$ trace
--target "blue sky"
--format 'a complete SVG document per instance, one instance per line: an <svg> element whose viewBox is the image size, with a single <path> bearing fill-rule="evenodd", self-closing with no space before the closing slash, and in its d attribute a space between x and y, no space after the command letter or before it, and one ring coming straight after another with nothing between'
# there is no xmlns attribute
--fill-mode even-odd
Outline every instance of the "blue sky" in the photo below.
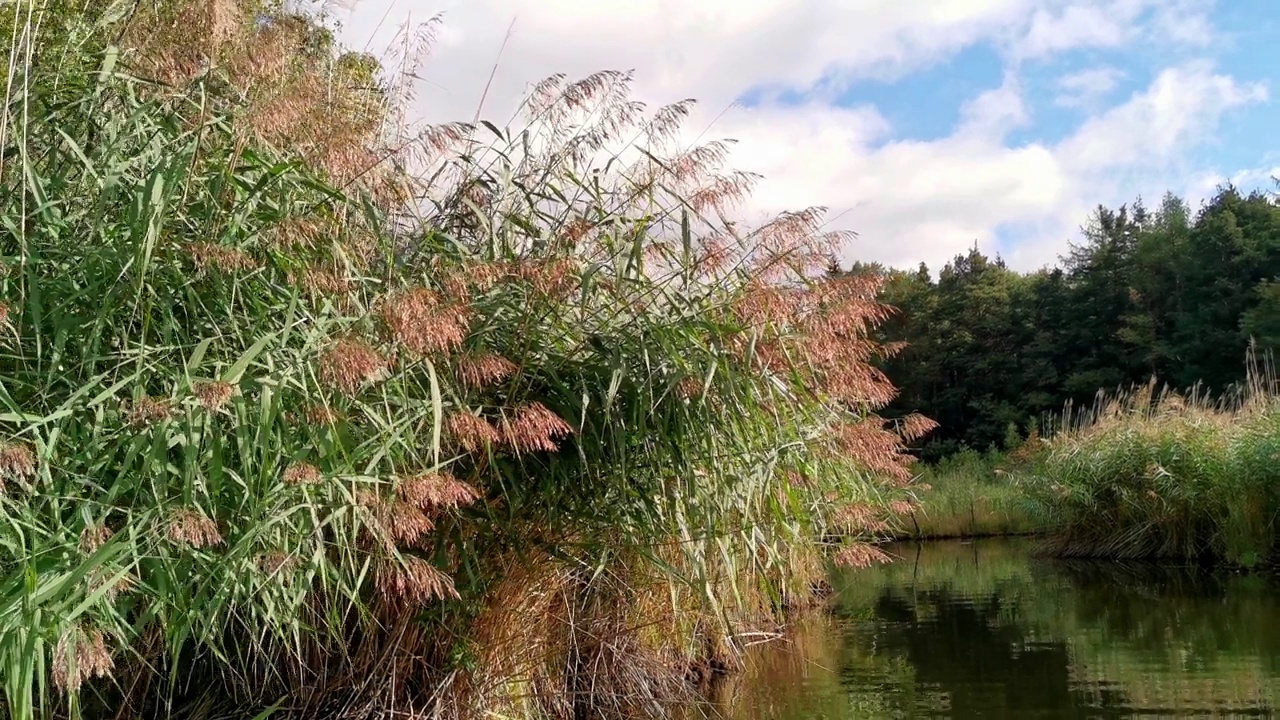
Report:
<svg viewBox="0 0 1280 720"><path fill-rule="evenodd" d="M1208 18L1209 41L1192 43L1137 40L1106 47L1083 47L1024 60L998 37L967 45L931 63L897 74L840 81L838 71L828 71L810 88L753 87L738 98L749 109L768 102L795 107L821 95L838 107L873 109L893 129L871 144L873 148L900 141L942 141L954 134L962 121L964 106L978 96L1013 82L1018 85L1025 109L1025 120L1005 136L1007 146L1052 145L1065 141L1093 116L1143 93L1164 69L1193 60L1244 83L1253 83L1267 91L1267 99L1237 107L1219 123L1212 135L1195 139L1184 148L1186 166L1195 168L1193 176L1170 176L1168 189L1184 196L1196 206L1212 183L1228 181L1248 189L1276 190L1272 177L1280 173L1280 106L1270 90L1280 87L1280 5L1262 0L1236 0L1220 3ZM1023 236L1016 223L997 226L987 250L1016 253ZM1149 195L1154 186L1148 182L1133 189L1135 197L1146 191L1149 206L1159 199ZM1101 203L1115 203L1114 193L1095 199ZM1153 13L1149 9L1138 21L1150 21Z"/></svg>
<svg viewBox="0 0 1280 720"><path fill-rule="evenodd" d="M555 72L578 78L600 69L635 70L634 94L652 106L692 96L701 102L687 126L692 139L735 138L733 166L765 177L741 212L749 219L810 205L828 206L833 226L858 232L841 257L910 266L924 260L934 268L976 243L1026 270L1054 262L1096 204L1118 205L1140 194L1153 202L1168 189L1196 204L1222 181L1271 188L1269 177L1280 165L1280 4L1272 0L636 0L437 0L364 0L346 21L348 39L364 45L384 29L443 11L444 24L421 77L419 108L425 121L470 118L486 86L484 114L502 122L529 85Z"/></svg>

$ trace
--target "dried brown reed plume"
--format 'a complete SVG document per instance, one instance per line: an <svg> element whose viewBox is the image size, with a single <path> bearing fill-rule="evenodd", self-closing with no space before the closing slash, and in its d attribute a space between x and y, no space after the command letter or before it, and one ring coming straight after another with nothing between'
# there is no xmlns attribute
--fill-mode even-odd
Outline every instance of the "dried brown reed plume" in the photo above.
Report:
<svg viewBox="0 0 1280 720"><path fill-rule="evenodd" d="M457 359L456 370L459 379L465 385L474 389L481 389L500 382L515 374L519 369L517 365L509 360L494 354L471 354Z"/></svg>
<svg viewBox="0 0 1280 720"><path fill-rule="evenodd" d="M170 541L196 549L222 544L223 539L216 523L200 511L188 508L179 508L171 512L166 524L166 534Z"/></svg>
<svg viewBox="0 0 1280 720"><path fill-rule="evenodd" d="M381 379L388 370L388 362L380 353L367 343L361 340L348 338L335 342L320 359L320 378L345 395L353 395L365 385Z"/></svg>
<svg viewBox="0 0 1280 720"><path fill-rule="evenodd" d="M84 682L92 678L109 676L114 666L110 653L107 649L103 633L95 628L85 629L78 626L73 626L62 633L54 650L54 665L52 671L52 676L55 686L65 691L78 691Z"/></svg>
<svg viewBox="0 0 1280 720"><path fill-rule="evenodd" d="M539 402L534 402L516 409L513 418L504 422L504 442L519 453L535 452L539 451L554 452L559 448L558 440L572 433L572 428L559 416Z"/></svg>
<svg viewBox="0 0 1280 720"><path fill-rule="evenodd" d="M309 463L301 462L296 462L289 465L283 473L282 480L287 484L293 485L310 484L319 484L323 479L323 474L317 467Z"/></svg>
<svg viewBox="0 0 1280 720"><path fill-rule="evenodd" d="M111 529L104 525L98 524L88 524L82 531L79 540L78 546L80 551L85 555L91 555L96 552L112 538L113 534Z"/></svg>
<svg viewBox="0 0 1280 720"><path fill-rule="evenodd" d="M452 414L446 422L446 429L448 437L453 444L469 453L475 453L488 448L502 441L502 433L489 422L482 418L465 411Z"/></svg>
<svg viewBox="0 0 1280 720"><path fill-rule="evenodd" d="M903 346L877 342L871 332L895 311L876 300L884 278L874 274L840 277L804 282L830 248L830 234L818 233L818 218L811 213L788 216L766 234L762 246L771 250L759 255L749 267L752 274L748 291L735 306L737 315L755 338L756 362L769 372L799 374L801 391L834 406L864 409L862 417L837 424L830 437L832 450L865 466L870 472L902 484L910 480L912 459L902 443L923 437L937 426L933 421L918 415L887 424L873 412L888 405L897 394L892 382L873 362L897 354ZM776 281L776 276L791 280L786 284Z"/></svg>
<svg viewBox="0 0 1280 720"><path fill-rule="evenodd" d="M1069 401L1062 413L1042 423L1045 441L1064 434L1083 437L1102 434L1118 426L1131 423L1140 428L1154 428L1153 420L1179 418L1205 423L1228 423L1243 416L1269 412L1280 390L1273 358L1269 352L1260 352L1256 344L1251 342L1246 353L1246 375L1243 383L1215 394L1200 385L1181 390L1162 383L1154 377L1144 384L1109 392L1099 390L1091 405L1079 408Z"/></svg>
<svg viewBox="0 0 1280 720"><path fill-rule="evenodd" d="M242 249L210 243L201 242L188 244L187 251L201 273L217 270L226 273L244 272L253 269L256 264L252 257Z"/></svg>
<svg viewBox="0 0 1280 720"><path fill-rule="evenodd" d="M890 556L875 546L867 543L847 543L834 555L834 562L841 567L863 569L892 561Z"/></svg>
<svg viewBox="0 0 1280 720"><path fill-rule="evenodd" d="M401 209L420 190L409 167L418 173L468 140L469 126L460 122L420 127L408 119L414 87L439 19L402 25L382 60L367 53L346 52L335 57L332 33L309 17L243 0L205 0L140 5L127 21L120 43L130 49L129 62L140 75L156 79L176 94L210 74L231 86L237 109L237 147L268 146L296 156L344 190L356 185L368 190L381 205ZM247 263L237 250L206 248L196 251L199 262L225 269L245 269ZM372 246L350 243L350 259L365 259ZM286 232L289 241L319 237L318 232Z"/></svg>
<svg viewBox="0 0 1280 720"><path fill-rule="evenodd" d="M133 403L126 404L126 408L129 424L136 428L140 428L163 423L171 417L173 410L171 401L167 399L158 399L147 396L143 396Z"/></svg>
<svg viewBox="0 0 1280 720"><path fill-rule="evenodd" d="M469 505L479 499L480 494L475 488L446 472L431 472L403 479L397 484L396 493L405 502L425 512L433 514Z"/></svg>
<svg viewBox="0 0 1280 720"><path fill-rule="evenodd" d="M13 442L2 442L0 446L0 494L5 491L6 479L24 480L34 475L36 468L36 462L35 455L29 446L23 443Z"/></svg>
<svg viewBox="0 0 1280 720"><path fill-rule="evenodd" d="M469 321L467 308L459 304L445 302L436 291L424 288L395 292L381 300L379 313L391 339L401 346L418 355L437 355L451 352L459 348L467 336Z"/></svg>
<svg viewBox="0 0 1280 720"><path fill-rule="evenodd" d="M1254 391L1253 386L1257 381L1251 375L1244 387L1228 393L1213 395L1198 385L1182 392L1153 378L1146 383L1109 392L1099 391L1091 405L1080 407L1069 401L1060 415L1049 418L1044 424L1044 436L1048 441L1065 434L1082 438L1104 434L1117 428L1131 425L1137 429L1155 429L1154 420L1180 418L1206 423L1229 422L1231 418L1268 409L1270 399L1265 390Z"/></svg>
<svg viewBox="0 0 1280 720"><path fill-rule="evenodd" d="M375 575L375 586L383 601L389 604L415 609L434 599L459 597L452 579L422 558L410 555L400 560L389 558L379 561Z"/></svg>
<svg viewBox="0 0 1280 720"><path fill-rule="evenodd" d="M355 285L345 272L335 269L329 269L321 267L312 267L299 274L295 274L293 280L294 284L302 288L313 298L328 298L338 300L342 307L346 307L345 300L347 295L355 289Z"/></svg>
<svg viewBox="0 0 1280 720"><path fill-rule="evenodd" d="M229 402L236 392L236 387L230 383L218 381L203 381L193 384L193 391L199 403L206 409L215 411L221 409Z"/></svg>

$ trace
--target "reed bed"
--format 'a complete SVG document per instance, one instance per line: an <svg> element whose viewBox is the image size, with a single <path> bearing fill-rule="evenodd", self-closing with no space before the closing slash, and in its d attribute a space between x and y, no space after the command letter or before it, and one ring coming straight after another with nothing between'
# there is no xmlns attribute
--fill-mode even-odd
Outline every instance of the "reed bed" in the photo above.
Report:
<svg viewBox="0 0 1280 720"><path fill-rule="evenodd" d="M1151 383L1132 391L1103 395L1088 412L1065 413L1035 463L1027 471L1031 487L1053 510L1058 531L1050 537L1048 549L1057 555L1224 561L1247 566L1274 560L1278 549L1277 520L1280 515L1280 398L1271 364L1250 353L1248 381L1227 394L1211 395L1197 388L1183 394Z"/></svg>
<svg viewBox="0 0 1280 720"><path fill-rule="evenodd" d="M319 20L248 0L84 3L24 0L6 5L0 27L9 41L0 147L0 717L335 717L655 717L700 675L732 668L744 638L812 600L827 561L861 567L887 559L866 540L915 507L904 443L933 427L924 417L888 424L874 414L894 393L873 362L896 351L869 335L886 314L875 278L817 279L841 236L824 231L820 207L785 214L748 232L720 218L750 191L751 176L725 168L725 143L689 147L676 142L688 102L650 110L631 100L625 73L540 82L513 122L415 126L406 120L414 72L431 27L403 28L392 65L340 49Z"/></svg>
<svg viewBox="0 0 1280 720"><path fill-rule="evenodd" d="M918 484L929 489L920 495L920 508L899 524L898 536L919 539L967 538L978 537L1038 534L1050 531L1053 519L1048 507L1030 492L1018 470L1027 461L1028 451L1009 453L966 450L922 468L919 472Z"/></svg>

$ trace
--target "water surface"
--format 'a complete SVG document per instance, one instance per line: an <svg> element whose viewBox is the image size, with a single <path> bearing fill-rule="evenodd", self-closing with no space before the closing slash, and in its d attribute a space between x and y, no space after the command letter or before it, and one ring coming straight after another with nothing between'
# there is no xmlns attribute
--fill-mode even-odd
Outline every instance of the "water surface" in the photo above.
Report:
<svg viewBox="0 0 1280 720"><path fill-rule="evenodd" d="M748 672L730 678L716 690L714 715L735 720L827 720L942 717L967 718L1273 717L1280 704L1280 585L1273 579L1150 565L1085 562L1062 563L1031 557L1028 541L977 541L898 546L893 551L902 559L890 566L837 576L833 613L802 619L785 640L751 648Z"/></svg>

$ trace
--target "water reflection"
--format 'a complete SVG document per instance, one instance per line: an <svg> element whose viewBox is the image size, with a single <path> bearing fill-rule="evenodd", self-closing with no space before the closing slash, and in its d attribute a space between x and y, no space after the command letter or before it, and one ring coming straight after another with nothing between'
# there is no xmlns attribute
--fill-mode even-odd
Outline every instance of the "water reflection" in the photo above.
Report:
<svg viewBox="0 0 1280 720"><path fill-rule="evenodd" d="M1176 568L1108 563L1057 563L1031 557L1024 541L985 541L898 547L898 564L837 577L838 597L832 615L804 618L785 642L753 649L748 673L727 680L715 693L716 716L737 720L843 720L855 718L1115 718L1141 716L1271 717L1280 702L1280 585L1265 579Z"/></svg>

